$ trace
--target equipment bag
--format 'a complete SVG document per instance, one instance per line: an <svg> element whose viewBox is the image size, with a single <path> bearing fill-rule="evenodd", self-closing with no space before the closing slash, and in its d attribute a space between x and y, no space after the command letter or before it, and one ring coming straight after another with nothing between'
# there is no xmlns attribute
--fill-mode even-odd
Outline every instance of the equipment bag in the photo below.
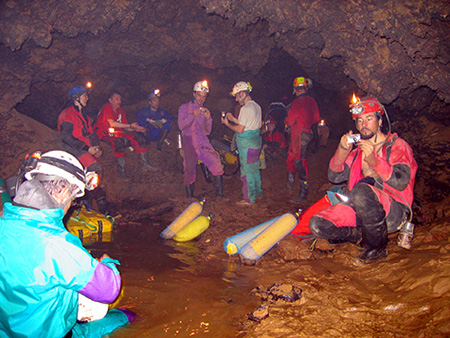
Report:
<svg viewBox="0 0 450 338"><path fill-rule="evenodd" d="M111 216L106 217L83 203L82 207L74 211L67 222L66 227L69 232L78 237L84 242L90 243L98 241L111 241L111 234L114 222L114 218L110 217Z"/></svg>

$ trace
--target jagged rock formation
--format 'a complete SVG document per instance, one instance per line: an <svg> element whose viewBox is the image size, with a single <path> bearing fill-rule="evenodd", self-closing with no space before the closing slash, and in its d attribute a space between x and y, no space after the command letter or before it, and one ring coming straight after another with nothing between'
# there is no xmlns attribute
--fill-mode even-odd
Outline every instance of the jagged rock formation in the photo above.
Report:
<svg viewBox="0 0 450 338"><path fill-rule="evenodd" d="M209 78L212 88L209 103L217 109L229 109L233 105L224 99L235 81L245 79L254 83L256 99L266 106L271 101L290 94L292 78L304 73L313 79L317 97L323 113L329 120L333 129L351 125L351 121L341 122L351 91L374 94L388 106L392 120L402 120L424 116L439 124L449 125L450 80L450 4L443 0L417 1L360 0L348 1L314 0L309 1L257 0L185 0L153 1L133 0L83 1L51 0L46 1L8 0L0 3L0 120L4 122L13 108L55 129L57 115L64 104L67 90L74 84L92 80L95 87L90 106L94 113L104 101L109 90L115 88L122 90L128 110L134 111L144 104L147 93L158 85L167 96L168 107L175 113L178 106L189 98L192 84L202 77Z"/></svg>

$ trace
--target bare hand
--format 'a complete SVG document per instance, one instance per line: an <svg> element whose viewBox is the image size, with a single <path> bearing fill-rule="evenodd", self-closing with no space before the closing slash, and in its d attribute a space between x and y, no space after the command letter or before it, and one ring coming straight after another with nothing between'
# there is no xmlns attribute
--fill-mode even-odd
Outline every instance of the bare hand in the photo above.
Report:
<svg viewBox="0 0 450 338"><path fill-rule="evenodd" d="M375 149L375 148L373 144L370 140L363 140L361 139L358 143L358 147L360 148L363 153L363 159L366 160L371 155L372 155Z"/></svg>
<svg viewBox="0 0 450 338"><path fill-rule="evenodd" d="M340 144L341 148L348 149L350 149L352 145L352 143L348 143L348 135L352 135L354 133L351 130L350 131L342 136L340 140Z"/></svg>
<svg viewBox="0 0 450 338"><path fill-rule="evenodd" d="M97 158L101 157L102 153L103 153L100 147L98 146L91 146L90 148L89 146L88 153L96 157Z"/></svg>

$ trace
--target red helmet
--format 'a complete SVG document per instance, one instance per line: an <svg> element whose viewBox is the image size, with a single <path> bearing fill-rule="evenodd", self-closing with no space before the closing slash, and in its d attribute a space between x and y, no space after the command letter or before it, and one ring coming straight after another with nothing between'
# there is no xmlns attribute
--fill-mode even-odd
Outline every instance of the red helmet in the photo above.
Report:
<svg viewBox="0 0 450 338"><path fill-rule="evenodd" d="M380 119L383 114L384 114L385 110L384 106L379 102L379 100L373 97L367 97L360 99L353 95L353 101L354 103L350 105L350 111L352 114L353 121L359 116L361 116L370 113L376 113Z"/></svg>

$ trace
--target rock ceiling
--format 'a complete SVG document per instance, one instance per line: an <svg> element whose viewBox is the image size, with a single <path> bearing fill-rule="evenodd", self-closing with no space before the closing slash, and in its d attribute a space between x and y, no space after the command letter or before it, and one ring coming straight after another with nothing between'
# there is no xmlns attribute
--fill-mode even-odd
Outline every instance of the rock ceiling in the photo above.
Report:
<svg viewBox="0 0 450 338"><path fill-rule="evenodd" d="M247 76L266 88L265 98L271 99L277 85L288 90L292 80L301 69L323 90L343 99L353 90L376 95L394 110L423 115L441 123L449 125L450 81L450 5L448 1L353 0L349 1L319 0L300 1L286 0L170 0L163 1L125 0L91 1L87 0L5 0L0 3L0 115L16 108L52 127L70 86L86 79L95 79L97 95L104 99L107 91L116 85L127 91L129 102L139 102L153 86L163 87L166 92L187 96L200 74L214 79L217 84L216 96L224 96L235 81ZM279 73L280 78L260 75L272 57L272 74ZM282 67L290 62L292 69Z"/></svg>

